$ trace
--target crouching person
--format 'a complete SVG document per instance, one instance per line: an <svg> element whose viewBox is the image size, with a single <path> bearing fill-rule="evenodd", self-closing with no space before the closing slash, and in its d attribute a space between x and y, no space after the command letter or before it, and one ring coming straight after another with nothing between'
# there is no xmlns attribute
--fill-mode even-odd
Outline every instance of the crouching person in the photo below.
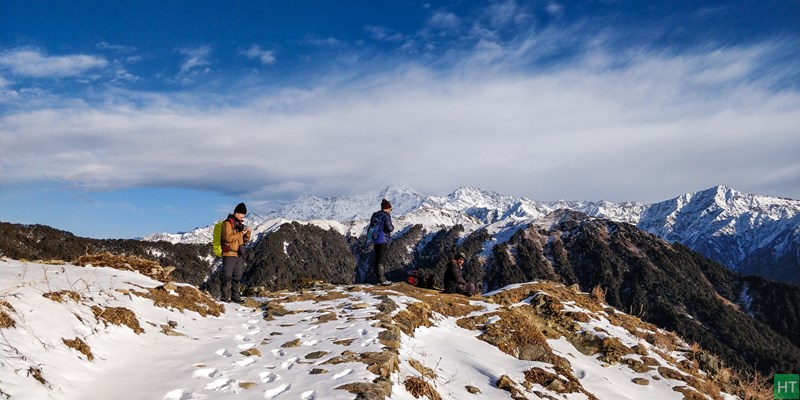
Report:
<svg viewBox="0 0 800 400"><path fill-rule="evenodd" d="M466 257L463 253L459 252L455 256L451 261L445 271L444 278L444 293L455 293L470 296L477 292L475 283L465 281L462 275L462 270Z"/></svg>

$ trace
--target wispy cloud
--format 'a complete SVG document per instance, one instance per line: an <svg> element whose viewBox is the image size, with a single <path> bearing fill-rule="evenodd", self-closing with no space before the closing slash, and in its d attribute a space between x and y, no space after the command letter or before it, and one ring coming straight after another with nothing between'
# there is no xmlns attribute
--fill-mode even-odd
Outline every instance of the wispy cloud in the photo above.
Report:
<svg viewBox="0 0 800 400"><path fill-rule="evenodd" d="M271 65L275 63L276 59L274 51L270 50L266 50L262 49L259 45L251 45L248 49L241 52L242 55L250 59L255 59L259 60L262 64L267 65Z"/></svg>
<svg viewBox="0 0 800 400"><path fill-rule="evenodd" d="M236 101L218 105L186 103L185 98L204 98L203 94L185 97L159 96L140 106L90 108L81 106L34 110L0 117L0 148L4 148L4 179L55 179L98 187L153 186L204 188L232 193L293 197L301 192L340 193L364 191L388 183L403 182L430 193L467 184L543 199L565 198L580 199L602 197L611 200L661 200L682 191L725 183L739 188L788 187L800 179L796 150L800 148L800 138L796 134L796 117L800 111L800 93L790 90L777 93L753 74L771 46L757 45L678 55L644 51L601 55L597 47L554 70L504 70L488 66L445 73L410 62L342 84L320 84L310 89L255 90L247 95L237 93ZM521 50L502 46L494 51L515 53ZM783 195L800 197L796 190Z"/></svg>
<svg viewBox="0 0 800 400"><path fill-rule="evenodd" d="M199 46L201 47L179 49L178 53L184 56L185 60L180 67L178 77L184 80L202 73L210 72L209 64L210 65L209 57L212 51L211 47L207 46Z"/></svg>
<svg viewBox="0 0 800 400"><path fill-rule="evenodd" d="M58 78L79 76L89 71L108 67L108 61L102 57L91 55L81 54L57 56L52 56L42 53L39 49L21 48L0 53L0 67L5 67L13 74L21 76L39 78Z"/></svg>

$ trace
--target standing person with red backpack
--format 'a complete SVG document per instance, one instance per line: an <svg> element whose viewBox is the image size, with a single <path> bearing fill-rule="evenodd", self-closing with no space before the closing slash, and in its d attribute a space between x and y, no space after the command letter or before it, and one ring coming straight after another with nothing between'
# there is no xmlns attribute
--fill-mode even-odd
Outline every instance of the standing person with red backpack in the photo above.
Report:
<svg viewBox="0 0 800 400"><path fill-rule="evenodd" d="M388 244L391 234L394 229L391 217L392 206L388 200L382 198L381 205L381 210L377 211L371 217L368 229L368 238L374 243L374 261L372 270L376 277L378 284L387 285L391 283L384 277L385 271L384 262L388 248Z"/></svg>
<svg viewBox="0 0 800 400"><path fill-rule="evenodd" d="M229 214L227 218L222 224L221 238L222 250L222 260L223 270L221 286L221 300L224 302L241 302L240 281L244 271L244 264L245 244L249 242L251 235L251 228L244 225L243 220L247 212L247 209L244 203L239 203L235 208L233 214Z"/></svg>

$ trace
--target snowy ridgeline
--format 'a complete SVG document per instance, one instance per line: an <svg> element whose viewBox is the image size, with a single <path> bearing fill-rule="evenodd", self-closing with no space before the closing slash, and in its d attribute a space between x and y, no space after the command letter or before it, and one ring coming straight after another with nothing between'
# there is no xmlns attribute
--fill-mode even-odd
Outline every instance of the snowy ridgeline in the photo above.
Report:
<svg viewBox="0 0 800 400"><path fill-rule="evenodd" d="M800 242L800 201L788 199L742 193L725 186L718 186L699 192L686 194L661 202L647 205L636 202L615 203L604 201L534 201L523 197L503 195L480 189L463 187L446 196L425 196L409 188L389 188L355 196L320 198L306 194L277 211L264 215L248 214L247 224L254 227L255 234L270 232L286 222L295 221L317 225L325 229L333 229L345 235L358 235L362 234L370 216L378 207L382 198L390 199L393 204L393 214L398 230L411 225L419 224L427 228L451 227L459 223L469 231L491 226L517 224L521 222L538 220L559 209L567 209L618 222L629 223L672 242L679 241L702 254L731 268L737 269L740 263L760 249L771 249L776 259L794 250ZM159 232L143 238L150 241L164 240L174 243L210 243L213 221L208 226L177 234Z"/></svg>
<svg viewBox="0 0 800 400"><path fill-rule="evenodd" d="M364 398L412 399L425 394L431 399L527 398L608 399L680 399L689 394L705 398L735 399L729 373L697 370L699 355L704 354L671 335L562 286L543 282L511 286L482 297L465 298L399 284L388 287L361 286L337 287L322 284L301 293L264 293L242 305L219 304L188 285L164 284L134 272L103 267L41 264L0 259L0 399L103 399L120 398L180 400L191 399L354 399L360 392Z"/></svg>

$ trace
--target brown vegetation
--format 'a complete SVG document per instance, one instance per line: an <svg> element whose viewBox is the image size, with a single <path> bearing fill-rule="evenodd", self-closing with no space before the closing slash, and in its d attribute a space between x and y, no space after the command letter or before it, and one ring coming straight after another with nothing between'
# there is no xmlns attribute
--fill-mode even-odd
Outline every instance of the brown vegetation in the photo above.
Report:
<svg viewBox="0 0 800 400"><path fill-rule="evenodd" d="M83 340L78 337L74 339L62 339L63 343L69 347L74 349L85 355L89 361L92 361L94 357L91 351L91 349Z"/></svg>
<svg viewBox="0 0 800 400"><path fill-rule="evenodd" d="M62 303L68 298L72 300L77 303L81 301L82 299L81 295L74 291L68 290L61 290L54 292L47 292L43 294L43 297L47 298L58 303Z"/></svg>
<svg viewBox="0 0 800 400"><path fill-rule="evenodd" d="M176 267L164 267L154 261L137 256L121 255L117 255L106 252L97 254L89 254L78 257L75 261L76 265L85 265L90 264L96 266L104 266L122 270L135 271L161 282L168 282L170 274Z"/></svg>
<svg viewBox="0 0 800 400"><path fill-rule="evenodd" d="M129 309L122 307L112 307L104 308L97 306L91 306L94 315L99 321L103 321L107 324L120 325L124 325L128 327L138 334L144 333L134 312Z"/></svg>
<svg viewBox="0 0 800 400"><path fill-rule="evenodd" d="M419 377L413 376L407 378L404 382L405 389L410 393L416 398L419 398L423 396L430 400L441 400L442 398L429 382Z"/></svg>
<svg viewBox="0 0 800 400"><path fill-rule="evenodd" d="M181 311L188 310L196 312L204 317L208 315L218 316L224 312L224 306L217 302L211 297L192 286L184 285L178 285L170 283L154 288L148 288L148 293L131 290L130 292L138 296L152 299L155 305L159 307L177 309Z"/></svg>
<svg viewBox="0 0 800 400"><path fill-rule="evenodd" d="M5 301L0 301L0 329L11 328L15 327L16 323L15 322L6 311L7 310L11 312L15 311L13 307L9 303Z"/></svg>

